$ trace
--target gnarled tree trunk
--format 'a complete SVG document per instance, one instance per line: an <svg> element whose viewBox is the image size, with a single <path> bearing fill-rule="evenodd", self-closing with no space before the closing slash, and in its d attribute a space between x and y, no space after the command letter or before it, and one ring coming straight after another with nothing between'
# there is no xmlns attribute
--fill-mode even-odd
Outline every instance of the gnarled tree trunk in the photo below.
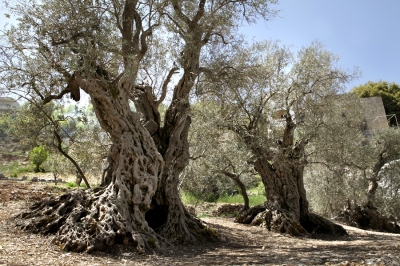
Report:
<svg viewBox="0 0 400 266"><path fill-rule="evenodd" d="M268 201L265 206L252 208L248 211L240 214L236 219L237 222L246 223L250 223L253 225L262 225L270 230L276 231L282 233L287 233L298 236L302 236L312 234L319 234L342 235L347 232L341 227L315 214L310 213L303 181L303 170L304 166L300 164L295 160L291 161L286 160L282 161L278 161L271 165L266 159L259 158L254 164L255 169L260 175L266 191Z"/></svg>
<svg viewBox="0 0 400 266"><path fill-rule="evenodd" d="M261 225L271 230L283 233L288 233L294 235L324 234L335 235L342 235L347 233L344 228L320 216L309 212L309 204L306 195L303 176L305 163L304 154L304 150L308 140L304 140L294 143L294 130L296 126L293 122L289 114L286 118L286 125L282 140L279 145L278 149L273 156L267 157L271 152L260 147L254 145L254 139L247 137L245 140L257 159L253 163L255 169L260 175L265 188L266 194L268 201L263 207L257 206L239 214L235 221L242 223L250 223L253 225Z"/></svg>
<svg viewBox="0 0 400 266"><path fill-rule="evenodd" d="M160 129L158 136L154 136L164 160L164 166L161 172L159 185L152 203L152 209L146 213L146 217L148 221L153 220L155 223L148 223L163 237L180 242L196 242L203 239L214 239L215 237L210 231L206 230L206 226L200 220L189 213L184 206L180 198L178 189L179 177L182 172L189 162L189 153L188 132L191 121L188 114L189 110L189 105L176 100L167 111L164 127Z"/></svg>
<svg viewBox="0 0 400 266"><path fill-rule="evenodd" d="M366 192L367 196L367 201L362 203L361 205L348 203L344 209L340 211L336 219L347 224L367 230L370 229L380 231L400 234L400 226L394 221L390 221L386 216L382 215L375 205L375 198L378 187L378 181L380 180L379 173L383 167L389 160L387 156L388 146L384 146L380 152L379 151L378 159L374 165L371 173L368 179L368 183L369 185Z"/></svg>
<svg viewBox="0 0 400 266"><path fill-rule="evenodd" d="M165 241L148 224L144 216L151 206L152 199L156 192L159 179L159 174L163 166L163 159L158 151L152 138L148 132L140 123L138 115L130 111L126 93L129 89L123 86L129 86L129 82L124 83L121 88L112 87L97 80L92 83L81 80L81 87L91 94L94 109L101 125L110 135L113 144L109 154L111 169L111 182L103 189L93 195L88 192L80 191L71 193L33 206L31 210L18 216L25 219L18 222L21 227L46 234L53 232L58 232L54 241L64 250L81 252L107 249L117 242L134 245L140 253L147 247L157 247Z"/></svg>

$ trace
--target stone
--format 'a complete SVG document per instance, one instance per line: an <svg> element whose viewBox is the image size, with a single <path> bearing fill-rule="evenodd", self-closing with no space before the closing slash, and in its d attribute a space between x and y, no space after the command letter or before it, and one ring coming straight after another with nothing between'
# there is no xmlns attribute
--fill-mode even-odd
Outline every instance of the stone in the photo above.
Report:
<svg viewBox="0 0 400 266"><path fill-rule="evenodd" d="M213 212L214 217L215 216L223 216L221 215L230 216L235 216L243 209L243 205L239 204L225 204L220 206Z"/></svg>
<svg viewBox="0 0 400 266"><path fill-rule="evenodd" d="M7 178L3 175L5 174L0 173L0 179L5 179Z"/></svg>
<svg viewBox="0 0 400 266"><path fill-rule="evenodd" d="M32 177L31 182L38 182L38 180L39 182L38 177Z"/></svg>
<svg viewBox="0 0 400 266"><path fill-rule="evenodd" d="M23 176L21 180L23 181L27 180L28 177L27 176Z"/></svg>

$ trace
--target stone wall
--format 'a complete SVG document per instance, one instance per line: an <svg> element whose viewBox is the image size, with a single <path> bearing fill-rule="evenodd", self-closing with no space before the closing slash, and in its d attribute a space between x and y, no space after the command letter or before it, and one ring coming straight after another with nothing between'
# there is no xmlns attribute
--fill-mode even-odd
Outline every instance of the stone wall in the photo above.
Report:
<svg viewBox="0 0 400 266"><path fill-rule="evenodd" d="M384 129L389 127L383 103L381 97L370 97L368 98L361 98L360 100L362 104L364 110L365 116L365 121L364 130L369 131Z"/></svg>

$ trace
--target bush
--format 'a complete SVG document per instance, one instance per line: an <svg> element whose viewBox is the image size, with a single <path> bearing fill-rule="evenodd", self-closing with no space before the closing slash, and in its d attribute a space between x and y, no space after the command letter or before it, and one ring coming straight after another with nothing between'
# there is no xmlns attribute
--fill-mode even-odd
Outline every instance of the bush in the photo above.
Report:
<svg viewBox="0 0 400 266"><path fill-rule="evenodd" d="M37 173L43 171L41 172L45 171L41 168L41 166L48 158L49 154L49 150L45 147L41 145L38 146L32 149L29 156L32 163L33 165L34 163L35 167L34 171Z"/></svg>
<svg viewBox="0 0 400 266"><path fill-rule="evenodd" d="M73 182L67 182L66 185L66 187L71 188L77 188L79 187L86 188L86 184L81 184L80 187L77 183Z"/></svg>

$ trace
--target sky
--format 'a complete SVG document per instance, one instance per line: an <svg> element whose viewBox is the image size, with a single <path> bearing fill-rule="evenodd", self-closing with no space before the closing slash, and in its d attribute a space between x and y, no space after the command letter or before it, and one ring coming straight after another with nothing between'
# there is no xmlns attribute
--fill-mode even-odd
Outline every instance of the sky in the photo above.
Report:
<svg viewBox="0 0 400 266"><path fill-rule="evenodd" d="M280 40L282 44L290 46L296 49L309 45L314 41L319 41L334 54L340 55L339 67L350 70L357 66L362 73L360 78L347 85L347 90L370 81L385 81L400 84L400 0L395 0L280 0L279 4L273 6L280 10L278 16L267 22L261 20L255 25L244 27L241 31L251 38L258 40Z"/></svg>
<svg viewBox="0 0 400 266"><path fill-rule="evenodd" d="M261 20L255 25L244 27L241 31L246 34L249 40L280 40L282 44L290 46L296 49L309 45L314 41L318 41L324 44L328 50L341 56L339 64L342 68L351 70L357 66L362 73L362 77L347 85L348 90L369 81L377 81L381 80L400 84L400 0L280 0L278 5L272 7L280 10L278 16L267 22ZM4 16L3 8L0 12L0 29L2 29L5 23L11 21Z"/></svg>

